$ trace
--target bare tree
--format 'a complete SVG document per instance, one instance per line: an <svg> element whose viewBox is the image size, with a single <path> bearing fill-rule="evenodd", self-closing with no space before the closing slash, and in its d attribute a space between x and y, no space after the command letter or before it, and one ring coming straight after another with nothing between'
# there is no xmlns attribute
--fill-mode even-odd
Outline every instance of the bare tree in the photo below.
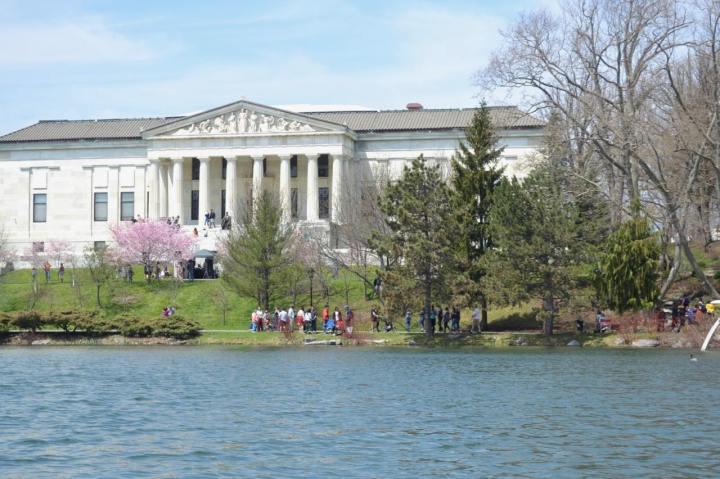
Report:
<svg viewBox="0 0 720 479"><path fill-rule="evenodd" d="M375 277L375 266L385 269L397 260L390 254L378 253L373 246L373 234L387 234L389 229L379 208L379 201L390 178L386 168L367 168L356 172L351 193L344 196L345 201L338 215L338 221L334 228L330 242L315 238L315 242L318 246L317 253L323 262L333 266L336 271L347 271L363 281L366 299L370 290L372 290Z"/></svg>
<svg viewBox="0 0 720 479"><path fill-rule="evenodd" d="M524 15L505 33L506 45L494 54L488 67L479 73L478 80L484 87L521 87L533 94L532 108L557 115L561 126L567 128L570 148L565 147L580 160L588 158L597 163L598 176L585 178L606 194L612 205L611 210L622 213L614 217L615 224L622 220L623 211L634 211L635 206L651 197L658 196L667 223L693 271L712 295L720 297L696 260L690 246L684 220L697 181L701 155L698 151L682 155L684 148L668 140L683 130L673 118L678 106L668 100L668 85L672 90L674 66L680 56L692 45L693 23L683 2L668 0L570 0L564 4L564 13L556 17L544 10Z"/></svg>

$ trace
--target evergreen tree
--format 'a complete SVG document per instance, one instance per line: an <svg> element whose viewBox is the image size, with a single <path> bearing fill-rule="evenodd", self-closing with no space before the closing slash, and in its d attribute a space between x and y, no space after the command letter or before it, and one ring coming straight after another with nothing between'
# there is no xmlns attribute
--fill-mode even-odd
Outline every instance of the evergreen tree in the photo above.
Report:
<svg viewBox="0 0 720 479"><path fill-rule="evenodd" d="M634 311L650 307L658 296L657 280L661 248L657 236L651 229L648 220L638 213L633 215L633 219L625 222L606 241L604 251L599 260L595 278L595 284L598 295L602 303L617 312Z"/></svg>
<svg viewBox="0 0 720 479"><path fill-rule="evenodd" d="M452 201L457 225L457 229L453 236L455 243L455 257L459 274L454 285L457 295L463 295L466 305L480 301L482 313L482 330L487 329L487 298L480 288L480 282L486 272L480 259L493 245L489 229L489 215L493 202L493 194L502 179L504 168L497 164L504 148L497 146L498 141L490 119L490 112L483 101L471 120L471 124L466 130L466 140L460 142L459 149L451 160L452 172Z"/></svg>
<svg viewBox="0 0 720 479"><path fill-rule="evenodd" d="M422 155L404 168L402 178L387 187L380 202L380 209L386 218L390 233L374 234L372 244L376 251L393 252L400 260L395 267L397 273L407 280L402 290L407 291L414 287L421 292L424 310L429 311L431 302L442 294L451 257L450 233L453 229L452 207L450 203L449 192L438 165L429 165ZM426 328L427 335L432 336L434 332L430 328ZM385 291L393 289L388 283Z"/></svg>
<svg viewBox="0 0 720 479"><path fill-rule="evenodd" d="M577 279L577 266L584 258L584 250L578 225L578 210L575 204L562 195L558 184L547 171L540 170L532 173L521 182L515 178L503 181L495 193L495 200L490 220L490 229L495 246L484 258L488 273L484 281L485 287L492 291L498 301L504 303L513 303L535 299L542 301L545 334L552 335L559 301L567 299Z"/></svg>
<svg viewBox="0 0 720 479"><path fill-rule="evenodd" d="M223 267L222 280L240 295L254 297L263 308L268 309L272 303L283 296L287 286L286 273L292 262L287 254L292 238L291 230L282 220L282 213L278 202L265 191L244 216L240 226L231 230L223 245L222 261Z"/></svg>

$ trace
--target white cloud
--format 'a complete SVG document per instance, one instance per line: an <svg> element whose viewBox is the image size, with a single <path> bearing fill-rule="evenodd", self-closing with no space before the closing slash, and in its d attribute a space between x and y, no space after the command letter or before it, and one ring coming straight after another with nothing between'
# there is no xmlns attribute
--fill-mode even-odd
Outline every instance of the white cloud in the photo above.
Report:
<svg viewBox="0 0 720 479"><path fill-rule="evenodd" d="M96 17L88 17L80 19L51 24L13 24L4 26L0 31L0 44L4 46L0 51L0 66L18 66L55 63L91 63L146 60L152 58L152 54L143 44L109 28L102 20Z"/></svg>

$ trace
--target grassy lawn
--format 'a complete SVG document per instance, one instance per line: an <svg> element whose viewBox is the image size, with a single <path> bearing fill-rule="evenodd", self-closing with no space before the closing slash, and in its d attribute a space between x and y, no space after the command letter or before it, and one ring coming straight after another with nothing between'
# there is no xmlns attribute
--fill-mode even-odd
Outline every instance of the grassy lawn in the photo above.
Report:
<svg viewBox="0 0 720 479"><path fill-rule="evenodd" d="M219 280L200 280L176 283L169 279L148 283L143 279L141 267L136 267L133 284L115 279L101 289L101 311L110 316L126 313L147 317L159 315L165 306L174 305L177 309L177 313L199 322L203 329L224 330L248 330L251 311L256 305L253 299L239 296L222 288ZM77 288L72 287L72 273L68 267L65 274L65 282L60 284L54 269L51 281L46 284L42 270L38 274L38 295L33 295L30 270L20 270L9 273L0 278L0 311L9 312L34 308L41 311L96 310L95 287L85 269L76 270ZM313 302L320 310L327 301L331 310L336 306L342 310L347 303L355 310L357 331L366 331L370 330L369 311L375 302L366 299L362 281L349 272L342 272L329 280L329 297L325 298L319 282L314 287ZM531 329L534 323L529 304L513 308L494 309L489 312L489 319L496 329ZM219 341L240 333L207 333L204 339L208 342ZM252 335L247 331L248 342L279 341L269 338L277 335ZM310 304L309 291L296 296L296 308ZM461 326L465 329L470 321L470 310L463 310ZM417 311L413 317L413 331L419 332ZM404 322L399 317L394 326L404 331ZM293 298L289 297L279 304L288 306Z"/></svg>

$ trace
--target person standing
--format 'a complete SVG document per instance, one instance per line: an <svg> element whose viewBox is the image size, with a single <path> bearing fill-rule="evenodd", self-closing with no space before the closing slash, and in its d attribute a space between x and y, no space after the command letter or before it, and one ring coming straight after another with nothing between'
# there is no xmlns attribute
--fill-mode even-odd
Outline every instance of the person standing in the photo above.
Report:
<svg viewBox="0 0 720 479"><path fill-rule="evenodd" d="M429 322L428 327L432 333L433 331L434 333L437 318L437 314L436 310L432 304L430 305L429 318Z"/></svg>
<svg viewBox="0 0 720 479"><path fill-rule="evenodd" d="M257 329L257 320L258 322L257 313L257 309L252 311L251 316L251 331L256 333Z"/></svg>
<svg viewBox="0 0 720 479"><path fill-rule="evenodd" d="M409 334L411 327L412 317L410 309L407 309L405 315L405 324L406 330Z"/></svg>
<svg viewBox="0 0 720 479"><path fill-rule="evenodd" d="M49 262L47 260L43 265L43 267L45 274L46 283L50 283L49 282L51 278L51 266Z"/></svg>
<svg viewBox="0 0 720 479"><path fill-rule="evenodd" d="M472 312L471 319L472 319L472 323L471 332L476 332L480 333L481 331L481 312L478 306L476 305Z"/></svg>
<svg viewBox="0 0 720 479"><path fill-rule="evenodd" d="M322 311L323 329L324 330L326 330L327 326L327 320L328 322L330 315L329 310L329 306L330 305L326 304Z"/></svg>
<svg viewBox="0 0 720 479"><path fill-rule="evenodd" d="M294 305L291 305L287 312L288 316L286 325L287 329L288 332L292 332L293 328L293 323L295 319L295 314Z"/></svg>
<svg viewBox="0 0 720 479"><path fill-rule="evenodd" d="M448 305L445 309L443 317L443 326L442 330L446 333L450 330L449 325L451 317L450 307Z"/></svg>
<svg viewBox="0 0 720 479"><path fill-rule="evenodd" d="M425 332L425 316L426 318L425 309L421 308L419 315L419 326L422 332Z"/></svg>
<svg viewBox="0 0 720 479"><path fill-rule="evenodd" d="M64 281L64 278L65 268L63 263L61 261L58 271L58 278L61 283L65 282Z"/></svg>
<svg viewBox="0 0 720 479"><path fill-rule="evenodd" d="M451 322L451 331L455 332L459 332L460 328L460 311L458 307L454 306L452 311Z"/></svg>
<svg viewBox="0 0 720 479"><path fill-rule="evenodd" d="M279 330L284 332L287 328L288 312L284 308L279 312L278 316L278 320L279 324L278 326Z"/></svg>
<svg viewBox="0 0 720 479"><path fill-rule="evenodd" d="M313 305L310 312L311 316L310 324L310 328L313 333L317 333L317 313L316 309Z"/></svg>
<svg viewBox="0 0 720 479"><path fill-rule="evenodd" d="M348 335L352 335L353 331L354 319L354 312L348 307L350 306L346 306L346 330L348 334Z"/></svg>
<svg viewBox="0 0 720 479"><path fill-rule="evenodd" d="M376 308L373 307L371 310L371 321L372 325L371 328L371 332L379 332L379 316L377 312Z"/></svg>

